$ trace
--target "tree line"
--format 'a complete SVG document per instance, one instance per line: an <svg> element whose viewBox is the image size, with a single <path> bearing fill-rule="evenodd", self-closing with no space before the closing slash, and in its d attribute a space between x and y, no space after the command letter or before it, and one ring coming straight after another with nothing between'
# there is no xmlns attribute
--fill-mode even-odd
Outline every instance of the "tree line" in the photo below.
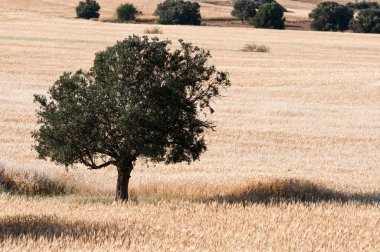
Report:
<svg viewBox="0 0 380 252"><path fill-rule="evenodd" d="M380 33L380 5L376 2L369 2L363 1L354 3L350 2L344 5L331 1L319 3L309 15L311 22L311 29L318 31L344 31L349 29L354 32L365 33ZM274 0L236 0L233 4L233 9L231 14L243 22L251 22L254 28L281 29L285 29L285 21L284 14L287 10ZM195 2L180 0L166 0L157 6L154 14L158 16L157 22L160 24L201 25L200 5ZM76 9L77 17L86 19L99 18L100 5L94 0L87 0L79 3ZM135 21L137 16L143 14L132 4L126 3L120 5L116 11L117 18L121 22ZM354 18L355 13L357 14Z"/></svg>

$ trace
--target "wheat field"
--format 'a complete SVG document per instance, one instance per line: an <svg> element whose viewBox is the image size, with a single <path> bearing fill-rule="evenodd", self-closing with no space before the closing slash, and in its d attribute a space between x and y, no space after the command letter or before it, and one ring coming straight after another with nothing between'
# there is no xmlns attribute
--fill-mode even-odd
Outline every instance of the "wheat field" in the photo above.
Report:
<svg viewBox="0 0 380 252"><path fill-rule="evenodd" d="M378 208L374 206L342 205L337 204L299 205L254 205L250 206L218 204L204 204L184 202L162 202L155 204L142 204L130 203L126 205L114 204L109 205L99 204L84 205L55 200L26 201L24 200L0 198L0 203L6 206L0 214L0 245L11 251L22 249L30 251L52 250L75 251L81 250L94 251L125 251L126 247L133 251L243 251L259 250L272 251L363 251L378 250L380 241L378 230Z"/></svg>
<svg viewBox="0 0 380 252"><path fill-rule="evenodd" d="M380 251L380 167L380 36L346 33L330 33L303 31L281 31L225 27L160 26L147 24L122 24L74 19L76 1L72 0L58 3L52 0L1 0L0 6L0 170L42 174L53 180L63 181L77 190L78 196L36 197L0 196L0 250L123 250L179 250L232 251L236 250L311 251L319 250L346 251ZM152 36L173 40L173 48L178 47L179 38L211 51L213 64L219 69L229 71L232 86L222 92L224 97L215 104L215 113L212 117L218 127L216 131L207 133L208 151L196 163L171 165L155 164L138 161L131 177L131 192L136 200L126 205L109 203L115 189L116 175L113 167L97 171L89 171L80 166L67 170L49 162L37 159L30 133L37 128L33 100L33 93L44 93L64 71L91 68L95 53L132 34L144 35L144 29L158 27L164 33ZM261 195L280 194L284 192L306 196L313 193L327 195L327 201L293 202L294 197L284 203L249 202L251 196L256 199ZM231 7L205 3L203 14L211 18L229 15ZM101 1L103 18L112 18L114 8L123 1ZM254 43L269 47L268 53L242 52L245 46ZM149 16L153 12L156 1L134 1ZM299 9L306 13L311 4L283 2ZM82 202L81 198L95 197L94 202ZM105 197L107 202L97 202L96 197ZM222 202L236 196L238 200L231 202Z"/></svg>

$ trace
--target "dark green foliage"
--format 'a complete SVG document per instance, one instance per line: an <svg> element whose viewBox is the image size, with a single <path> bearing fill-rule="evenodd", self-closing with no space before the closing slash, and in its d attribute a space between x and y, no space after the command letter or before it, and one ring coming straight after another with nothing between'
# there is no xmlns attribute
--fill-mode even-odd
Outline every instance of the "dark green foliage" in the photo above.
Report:
<svg viewBox="0 0 380 252"><path fill-rule="evenodd" d="M270 3L262 5L253 19L253 23L254 27L258 28L279 29L284 29L285 27L284 22L285 24L285 19L283 16L284 12L282 7L278 4L275 2L271 3Z"/></svg>
<svg viewBox="0 0 380 252"><path fill-rule="evenodd" d="M350 20L353 16L353 10L347 7L348 6L341 5L335 2L322 2L308 15L311 20L311 29L319 31L343 31L348 29L348 25Z"/></svg>
<svg viewBox="0 0 380 252"><path fill-rule="evenodd" d="M130 21L135 20L137 15L141 14L133 4L125 3L127 4L122 4L118 7L116 11L117 13L117 17L119 22L126 22Z"/></svg>
<svg viewBox="0 0 380 252"><path fill-rule="evenodd" d="M254 0L256 4L257 8L258 8L265 4L270 3L277 2L274 0Z"/></svg>
<svg viewBox="0 0 380 252"><path fill-rule="evenodd" d="M158 4L155 14L159 16L158 23L163 24L167 24L196 25L200 25L201 21L200 6L197 2L193 3L189 1L177 0L166 0L162 3Z"/></svg>
<svg viewBox="0 0 380 252"><path fill-rule="evenodd" d="M79 18L88 19L95 18L99 18L100 14L99 13L100 7L98 3L94 0L86 0L85 2L83 1L79 2L79 4L76 8L77 17Z"/></svg>
<svg viewBox="0 0 380 252"><path fill-rule="evenodd" d="M232 9L231 15L236 17L240 19L242 22L250 20L256 15L257 11L262 5L270 3L274 3L278 4L282 9L284 13L286 10L274 0L236 0L233 6L233 11Z"/></svg>
<svg viewBox="0 0 380 252"><path fill-rule="evenodd" d="M38 117L39 129L32 133L35 143L34 148L42 159L49 158L58 164L69 165L80 163L92 169L98 169L111 165L117 166L119 174L116 199L128 200L128 184L130 173L137 158L143 158L156 162L176 163L184 161L189 163L198 159L206 149L204 137L205 130L214 129L214 124L201 115L212 113L212 101L219 96L219 89L230 85L226 72L216 72L215 66L206 66L210 53L188 43L180 41L180 49L173 51L169 49L170 41L159 41L157 37L150 40L146 37L132 36L102 52L96 54L94 65L88 72L80 70L74 73L64 73L49 90L49 97L42 95L34 95L35 101L39 104Z"/></svg>
<svg viewBox="0 0 380 252"><path fill-rule="evenodd" d="M274 3L278 4L282 9L284 13L285 12L288 11L281 5L276 1L274 0L254 0L256 5L256 9L259 9L262 5L270 3Z"/></svg>
<svg viewBox="0 0 380 252"><path fill-rule="evenodd" d="M356 10L360 10L367 9L371 8L378 9L380 8L380 5L376 2L372 2L362 1L360 2L356 2L354 3L350 2L346 4L347 7Z"/></svg>
<svg viewBox="0 0 380 252"><path fill-rule="evenodd" d="M380 33L380 9L365 9L360 11L360 12L355 19L354 17L350 22L349 28L353 30L354 32L363 33Z"/></svg>
<svg viewBox="0 0 380 252"><path fill-rule="evenodd" d="M255 16L257 7L254 1L255 0L238 0L234 3L233 7L233 11L232 9L231 15L236 17L240 19L243 22L251 19Z"/></svg>

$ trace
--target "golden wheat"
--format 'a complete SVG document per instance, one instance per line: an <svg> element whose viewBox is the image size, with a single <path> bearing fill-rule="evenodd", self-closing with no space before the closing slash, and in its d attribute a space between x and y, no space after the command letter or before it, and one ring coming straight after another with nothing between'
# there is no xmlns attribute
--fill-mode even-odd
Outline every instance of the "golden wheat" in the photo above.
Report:
<svg viewBox="0 0 380 252"><path fill-rule="evenodd" d="M101 251L105 250L132 251L191 251L196 250L219 251L269 250L276 251L375 251L379 249L380 235L378 227L380 223L380 215L377 206L349 204L312 204L307 206L302 204L256 205L241 205L191 203L179 201L152 203L107 204L81 204L59 200L25 200L1 196L0 203L3 207L0 213L0 249L37 251L46 250L92 250Z"/></svg>
<svg viewBox="0 0 380 252"><path fill-rule="evenodd" d="M240 183L245 180L273 178L277 177L298 178L312 181L319 179L332 188L370 192L379 190L380 173L378 168L380 140L379 58L380 46L378 35L284 31L276 31L236 28L160 26L163 33L154 36L175 40L182 38L210 50L214 57L212 61L218 68L229 71L233 85L230 89L223 92L224 98L218 101L213 119L218 126L217 131L208 133L209 150L200 161L189 166L184 164L166 166L139 163L132 175L132 186L137 187L146 181L202 181L222 185L228 182ZM110 24L46 16L32 12L25 19L17 18L18 12L12 14L12 8L17 9L17 2L6 5L2 0L0 23L1 92L0 117L0 158L6 167L25 170L38 170L49 173L67 174L85 186L100 187L104 191L113 192L115 177L113 168L92 172L82 169L72 170L68 173L51 163L37 160L36 155L31 149L32 141L29 133L36 128L35 107L32 101L34 93L44 93L63 72L89 68L96 52L131 34L144 34L144 30L153 26L142 25ZM248 54L239 50L251 40L270 47L270 54Z"/></svg>
<svg viewBox="0 0 380 252"><path fill-rule="evenodd" d="M39 172L80 189L81 194L113 195L116 177L113 167L97 171L89 171L80 166L67 172L54 164L37 159L31 148L32 142L30 132L36 129L35 106L32 102L34 93L44 93L63 72L90 68L96 52L132 34L143 35L146 28L160 27L164 34L153 35L174 41L173 47L177 47L180 38L210 50L217 68L229 71L233 86L223 92L224 97L215 104L216 113L212 117L218 127L216 132L207 133L208 150L198 163L170 165L145 163L140 159L132 175L131 190L138 203L124 204L85 204L53 198L29 200L3 196L0 200L0 230L0 250L102 250L106 248L124 250L250 250L379 250L379 205L380 177L380 35L261 30L242 28L198 27L117 24L73 19L76 1L57 2L52 0L40 1L2 0L0 6L0 166L11 172ZM252 41L270 47L270 52L263 54L241 52L241 48ZM276 199L276 196L287 201L277 204L229 204L220 202L248 201L261 202L260 198ZM102 5L102 17L112 18L114 8L122 1L100 1ZM227 7L212 5L208 17L228 15ZM136 5L146 13L152 13L155 5L148 1L135 1ZM309 195L311 199L307 204L289 202ZM288 6L307 12L307 6L298 2ZM318 197L330 200L349 203L321 202ZM40 232L31 233L29 225L35 225ZM164 201L178 197L186 201ZM12 231L12 226L19 227L19 233Z"/></svg>

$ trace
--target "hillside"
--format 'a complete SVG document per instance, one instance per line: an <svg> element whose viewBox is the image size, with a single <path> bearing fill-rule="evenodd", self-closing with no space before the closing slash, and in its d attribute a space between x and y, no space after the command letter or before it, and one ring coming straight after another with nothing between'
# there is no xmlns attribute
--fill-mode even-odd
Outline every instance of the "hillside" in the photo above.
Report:
<svg viewBox="0 0 380 252"><path fill-rule="evenodd" d="M77 4L78 0L68 0L63 2L59 2L52 0L46 0L42 1L36 0L30 0L27 5L21 0L13 1L10 6L6 1L1 1L0 6L8 10L8 11L17 10L18 15L26 15L25 17L30 15L56 17L75 18L75 8ZM231 12L232 8L231 2L226 0L199 0L201 7L201 14L206 23L211 20L227 21L228 22L232 19ZM314 3L305 3L297 1L287 0L279 0L278 2L286 8L289 12L285 13L285 15L290 24L301 25L308 20L308 14L315 5ZM143 15L139 17L139 21L151 21L155 19L153 15L155 9L160 0L133 0L129 2L134 4L137 8L143 12ZM115 19L115 9L125 1L117 0L113 0L111 1L105 0L98 1L101 6L100 19L104 21L111 21ZM235 25L239 25L238 21Z"/></svg>

